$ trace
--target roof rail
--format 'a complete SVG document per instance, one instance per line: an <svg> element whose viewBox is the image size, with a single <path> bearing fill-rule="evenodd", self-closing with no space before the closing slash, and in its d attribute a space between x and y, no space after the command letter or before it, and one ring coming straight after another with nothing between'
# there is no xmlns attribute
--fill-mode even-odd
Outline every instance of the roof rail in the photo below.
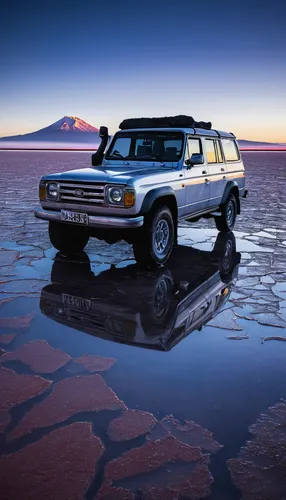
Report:
<svg viewBox="0 0 286 500"><path fill-rule="evenodd" d="M193 128L194 132L193 135L203 136L216 137L221 137L220 133L217 130L213 129L204 129L196 127L197 128Z"/></svg>
<svg viewBox="0 0 286 500"><path fill-rule="evenodd" d="M219 138L221 138L221 134L216 130L214 129L213 128L214 132L216 132Z"/></svg>

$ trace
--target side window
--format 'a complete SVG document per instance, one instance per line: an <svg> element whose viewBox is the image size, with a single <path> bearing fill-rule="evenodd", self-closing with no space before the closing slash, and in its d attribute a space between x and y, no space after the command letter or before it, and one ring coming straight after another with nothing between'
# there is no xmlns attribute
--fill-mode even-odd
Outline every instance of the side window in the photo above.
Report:
<svg viewBox="0 0 286 500"><path fill-rule="evenodd" d="M222 139L222 142L224 153L226 160L227 161L236 161L240 159L238 149L236 144L234 140L230 139Z"/></svg>
<svg viewBox="0 0 286 500"><path fill-rule="evenodd" d="M216 141L210 139L206 139L205 141L206 145L206 149L207 159L208 163L215 163L217 162L216 155L216 150L215 143Z"/></svg>
<svg viewBox="0 0 286 500"><path fill-rule="evenodd" d="M222 153L220 140L219 142L217 139L216 143L217 155L217 159L218 163L223 163L223 158Z"/></svg>
<svg viewBox="0 0 286 500"><path fill-rule="evenodd" d="M189 158L191 158L192 154L201 154L202 152L200 139L190 138L188 140L188 144L186 150L186 159Z"/></svg>

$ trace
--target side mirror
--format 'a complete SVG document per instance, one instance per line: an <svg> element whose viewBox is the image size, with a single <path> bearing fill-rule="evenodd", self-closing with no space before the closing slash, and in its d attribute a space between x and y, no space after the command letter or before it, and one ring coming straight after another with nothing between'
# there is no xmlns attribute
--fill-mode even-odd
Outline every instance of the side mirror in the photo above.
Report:
<svg viewBox="0 0 286 500"><path fill-rule="evenodd" d="M197 154L193 153L190 159L187 159L185 162L185 164L189 167L196 165L199 165L204 164L204 158L203 154Z"/></svg>

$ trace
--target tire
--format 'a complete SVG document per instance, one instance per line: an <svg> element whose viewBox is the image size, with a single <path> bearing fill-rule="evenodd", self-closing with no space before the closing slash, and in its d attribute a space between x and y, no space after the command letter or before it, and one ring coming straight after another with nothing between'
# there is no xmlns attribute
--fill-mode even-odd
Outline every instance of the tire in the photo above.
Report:
<svg viewBox="0 0 286 500"><path fill-rule="evenodd" d="M140 265L162 265L166 263L172 252L174 244L175 234L175 230L173 218L169 208L165 206L157 208L150 219L146 221L144 226L138 235L137 239L133 243L133 249L136 261Z"/></svg>
<svg viewBox="0 0 286 500"><path fill-rule="evenodd" d="M151 315L153 324L157 324L161 325L166 323L166 319L167 319L170 308L171 303L174 284L171 273L167 271L167 272L162 273L156 281L153 292L153 299L150 305Z"/></svg>
<svg viewBox="0 0 286 500"><path fill-rule="evenodd" d="M172 299L176 290L174 281L171 272L167 269L162 268L162 270L159 275L155 278L151 296L150 295L145 303L147 306L141 314L141 322L145 335L151 337L163 327L166 329L177 308L177 302Z"/></svg>
<svg viewBox="0 0 286 500"><path fill-rule="evenodd" d="M229 276L232 271L235 262L236 248L236 242L234 234L231 232L220 232L217 238L212 254L218 261L219 269L221 276L223 279Z"/></svg>
<svg viewBox="0 0 286 500"><path fill-rule="evenodd" d="M92 281L94 275L91 270L90 260L87 254L83 252L79 255L74 255L74 258L71 258L62 254L59 251L54 260L51 272L51 282L61 284L66 284L70 285L71 283L81 287L84 282Z"/></svg>
<svg viewBox="0 0 286 500"><path fill-rule="evenodd" d="M49 224L49 234L50 240L53 246L58 250L67 255L73 255L81 253L87 244L89 239L89 234L87 228L83 227L78 227L61 223L50 221Z"/></svg>
<svg viewBox="0 0 286 500"><path fill-rule="evenodd" d="M236 219L237 213L237 202L235 196L231 193L222 207L221 212L221 216L215 217L215 220L216 226L219 231L232 231L234 227Z"/></svg>

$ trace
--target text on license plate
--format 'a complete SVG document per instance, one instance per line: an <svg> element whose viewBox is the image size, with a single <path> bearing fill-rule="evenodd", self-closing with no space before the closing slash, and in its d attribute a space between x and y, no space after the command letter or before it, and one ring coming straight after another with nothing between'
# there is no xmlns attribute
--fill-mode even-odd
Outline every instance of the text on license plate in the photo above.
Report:
<svg viewBox="0 0 286 500"><path fill-rule="evenodd" d="M63 304L74 307L81 310L88 311L90 308L91 304L91 300L71 295L63 293L62 298Z"/></svg>
<svg viewBox="0 0 286 500"><path fill-rule="evenodd" d="M63 221L76 223L81 224L88 225L88 215L84 213L73 212L68 210L63 210L62 208L61 213L61 220Z"/></svg>

